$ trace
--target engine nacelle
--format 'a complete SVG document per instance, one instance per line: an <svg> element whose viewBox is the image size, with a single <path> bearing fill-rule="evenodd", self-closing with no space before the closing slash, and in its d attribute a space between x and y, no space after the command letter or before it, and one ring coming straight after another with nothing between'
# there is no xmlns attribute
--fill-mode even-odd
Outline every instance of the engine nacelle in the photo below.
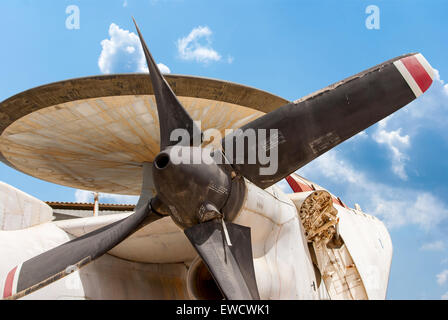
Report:
<svg viewBox="0 0 448 320"><path fill-rule="evenodd" d="M208 269L200 257L197 257L192 263L189 268L187 276L187 290L189 295L191 299L198 300L220 300L224 299L224 298L219 288Z"/></svg>

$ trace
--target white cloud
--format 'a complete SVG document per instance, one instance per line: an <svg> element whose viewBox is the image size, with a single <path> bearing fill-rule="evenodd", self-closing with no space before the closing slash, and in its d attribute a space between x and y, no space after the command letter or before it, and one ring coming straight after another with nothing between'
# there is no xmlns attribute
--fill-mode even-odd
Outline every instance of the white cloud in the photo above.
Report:
<svg viewBox="0 0 448 320"><path fill-rule="evenodd" d="M126 0L124 0L123 5L123 7L127 7L128 5L128 1Z"/></svg>
<svg viewBox="0 0 448 320"><path fill-rule="evenodd" d="M306 175L308 171L313 171L318 170L323 175L331 180L340 181L357 184L365 180L364 176L359 172L356 171L348 164L342 159L338 157L336 151L330 151L316 159L310 164L301 169L300 172Z"/></svg>
<svg viewBox="0 0 448 320"><path fill-rule="evenodd" d="M212 32L209 27L205 26L198 26L192 30L188 36L181 38L177 40L177 46L179 55L182 59L187 60L194 60L198 62L207 63L213 61L217 61L221 60L221 55L211 47L211 38ZM202 38L203 42L199 43Z"/></svg>
<svg viewBox="0 0 448 320"><path fill-rule="evenodd" d="M448 124L448 119L446 115L448 112L448 85L440 77L438 70L434 69L435 75L433 83L429 89L422 95L403 109L398 111L391 117L387 123L388 126L394 128L403 128L404 131L411 136L415 135L421 127L429 127L432 129L445 131Z"/></svg>
<svg viewBox="0 0 448 320"><path fill-rule="evenodd" d="M448 292L446 292L443 296L442 294L441 300L448 300Z"/></svg>
<svg viewBox="0 0 448 320"><path fill-rule="evenodd" d="M375 215L381 218L390 228L413 224L427 230L439 224L443 221L448 219L448 209L443 202L427 191L395 187L382 183L373 181L362 172L357 170L340 156L336 151L332 150L318 158L300 170L299 174L312 179L319 184L330 184L337 187L342 194L338 194L346 203L355 202L360 203L362 208L367 212Z"/></svg>
<svg viewBox="0 0 448 320"><path fill-rule="evenodd" d="M355 137L363 138L367 138L368 137L368 133L367 135L366 131L362 130L364 131L360 131L357 135L356 133Z"/></svg>
<svg viewBox="0 0 448 320"><path fill-rule="evenodd" d="M83 203L87 203L92 202L93 197L93 193L88 191L80 190L79 189L75 191L75 201L78 202Z"/></svg>
<svg viewBox="0 0 448 320"><path fill-rule="evenodd" d="M121 195L117 194L99 193L99 202L102 203L128 204L136 204L138 200L138 196ZM93 203L94 199L93 198L93 192L79 189L75 191L75 201L82 203Z"/></svg>
<svg viewBox="0 0 448 320"><path fill-rule="evenodd" d="M109 28L109 39L105 39L101 41L102 51L98 61L98 65L102 73L107 74L121 72L148 72L145 57L138 37L135 33L122 29L114 23L112 23ZM170 73L170 69L165 64L159 63L158 66L162 73Z"/></svg>
<svg viewBox="0 0 448 320"><path fill-rule="evenodd" d="M171 72L169 68L165 64L161 63L159 63L157 64L159 69L161 73L167 74Z"/></svg>
<svg viewBox="0 0 448 320"><path fill-rule="evenodd" d="M434 69L435 75L432 86L421 96L407 106L379 122L376 126L375 132L372 135L373 140L380 144L384 145L388 148L391 155L391 161L392 171L403 180L407 180L406 165L411 159L406 153L410 148L412 137L416 136L421 128L425 128L440 133L441 138L447 135L445 134L448 124L448 119L445 114L448 114L448 85L441 80L438 70ZM406 131L406 135L401 133Z"/></svg>
<svg viewBox="0 0 448 320"><path fill-rule="evenodd" d="M387 125L388 118L386 118L381 121L378 124L376 132L373 135L373 139L379 144L383 144L387 146L391 153L392 159L392 169L395 174L403 180L407 180L407 175L405 171L405 162L410 159L405 153L404 155L403 149L409 148L410 144L410 139L409 135L401 135L402 128L395 130L389 131L385 128Z"/></svg>
<svg viewBox="0 0 448 320"><path fill-rule="evenodd" d="M437 274L437 283L441 286L445 284L447 282L448 278L448 269L445 270L441 272L442 273Z"/></svg>
<svg viewBox="0 0 448 320"><path fill-rule="evenodd" d="M413 223L421 226L427 230L429 230L433 227L440 224L440 223L448 218L448 209L442 201L434 196L429 192L418 191L417 199L413 204L411 199L406 199L411 201L411 205L406 211L408 220ZM410 196L411 192L408 193Z"/></svg>
<svg viewBox="0 0 448 320"><path fill-rule="evenodd" d="M428 243L423 244L420 249L426 251L443 251L445 248L445 244L443 241L439 240L440 241L436 241Z"/></svg>

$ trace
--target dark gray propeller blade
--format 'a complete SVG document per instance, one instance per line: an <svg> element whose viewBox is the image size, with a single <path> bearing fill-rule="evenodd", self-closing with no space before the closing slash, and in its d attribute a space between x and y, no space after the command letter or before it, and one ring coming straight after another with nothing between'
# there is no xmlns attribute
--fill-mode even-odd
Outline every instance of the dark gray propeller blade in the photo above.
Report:
<svg viewBox="0 0 448 320"><path fill-rule="evenodd" d="M393 62L400 60L412 66L415 54L408 54L390 60L330 86L297 101L286 105L251 122L242 127L243 132L249 129L266 129L267 142L259 141L255 144L244 143L244 163L237 163L237 153L228 151L226 147L236 143L243 136L234 133L223 138L222 145L235 170L258 186L264 189L281 180L319 156L351 137L401 108L415 99L416 95ZM260 174L260 168L267 167L257 159L255 164L250 164L248 160L248 153L258 154L256 148L261 146L265 149L278 154L278 168L275 173L267 174ZM432 79L421 66L417 66L412 75L416 80L421 82L423 92L431 85ZM270 129L277 129L278 133L271 136L275 139L270 141Z"/></svg>
<svg viewBox="0 0 448 320"><path fill-rule="evenodd" d="M214 220L206 223L199 224L185 230L184 231L186 235L197 251L212 275L225 298L229 300L259 300L260 298L256 281L253 260L250 228L231 223L226 223L229 237L231 240L231 247L226 243L222 224L218 221Z"/></svg>
<svg viewBox="0 0 448 320"><path fill-rule="evenodd" d="M215 220L207 223L200 223L186 229L185 233L203 260L211 271L218 285L227 299L259 299L254 270L250 234L251 229L233 224L229 224L229 236L234 245L230 247L222 244L223 235L219 228L220 224ZM160 72L145 42L137 25L134 20L145 54L150 72L151 79L156 99L160 123L161 145L161 152L155 160L156 166L154 170L158 174L169 167L167 163L157 165L161 159L169 159L169 155L164 153L164 148L178 144L169 140L169 136L174 129L180 128L187 129L191 137L200 133ZM171 175L178 170L182 171L178 176L184 173L192 178L186 178L184 182L193 183L187 194L194 194L195 187L207 187L199 198L209 194L208 184L224 174L220 170L210 171L209 182L203 185L197 184L198 180L193 179L201 175L193 167L180 165L176 168L171 167ZM170 186L172 179L164 179L155 184L160 194L160 199L165 200L176 199L172 205L178 215L183 202L188 200L180 200L171 192L165 192ZM219 198L228 193L225 188L219 191ZM208 172L209 166L203 166L203 172ZM186 187L179 192L183 194L189 189ZM186 217L178 217L178 222L186 219ZM198 198L191 202L195 204ZM173 205L178 205L176 210ZM190 141L190 146L194 145ZM213 204L218 204L215 200Z"/></svg>
<svg viewBox="0 0 448 320"><path fill-rule="evenodd" d="M176 129L184 129L189 133L190 141L190 145L193 145L193 141L198 141L198 146L201 142L201 133L190 116L179 101L169 85L161 73L148 48L142 36L134 17L133 20L138 33L146 59L149 70L154 93L156 99L160 128L160 143L161 150L179 143L176 141L171 141L170 138L171 133Z"/></svg>
<svg viewBox="0 0 448 320"><path fill-rule="evenodd" d="M73 272L106 253L134 232L141 226L162 218L155 213L150 214L151 210L149 202L128 217L77 238L39 255L12 269L7 276L5 290L3 293L3 298L10 299L17 299L33 292Z"/></svg>

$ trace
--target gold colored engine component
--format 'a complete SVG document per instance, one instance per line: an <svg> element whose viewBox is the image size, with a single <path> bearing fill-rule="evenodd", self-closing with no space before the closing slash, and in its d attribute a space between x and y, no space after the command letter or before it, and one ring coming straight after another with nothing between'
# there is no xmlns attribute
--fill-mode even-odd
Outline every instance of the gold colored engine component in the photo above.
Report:
<svg viewBox="0 0 448 320"><path fill-rule="evenodd" d="M304 227L307 240L311 242L322 242L326 243L332 239L336 234L336 226L338 222L337 211L334 207L331 195L327 191L321 190L299 193L292 195L292 199L298 209L300 218Z"/></svg>

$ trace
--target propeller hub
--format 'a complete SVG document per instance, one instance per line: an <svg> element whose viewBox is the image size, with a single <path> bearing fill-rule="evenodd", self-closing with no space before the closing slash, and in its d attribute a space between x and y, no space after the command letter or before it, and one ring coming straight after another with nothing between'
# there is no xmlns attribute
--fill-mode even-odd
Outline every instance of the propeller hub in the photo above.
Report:
<svg viewBox="0 0 448 320"><path fill-rule="evenodd" d="M154 185L160 198L170 209L171 215L176 224L184 228L188 228L200 223L222 217L221 210L226 203L230 193L231 187L231 176L217 164L213 160L210 154L211 149L197 147L175 146L166 149L159 153L154 161L153 170Z"/></svg>

